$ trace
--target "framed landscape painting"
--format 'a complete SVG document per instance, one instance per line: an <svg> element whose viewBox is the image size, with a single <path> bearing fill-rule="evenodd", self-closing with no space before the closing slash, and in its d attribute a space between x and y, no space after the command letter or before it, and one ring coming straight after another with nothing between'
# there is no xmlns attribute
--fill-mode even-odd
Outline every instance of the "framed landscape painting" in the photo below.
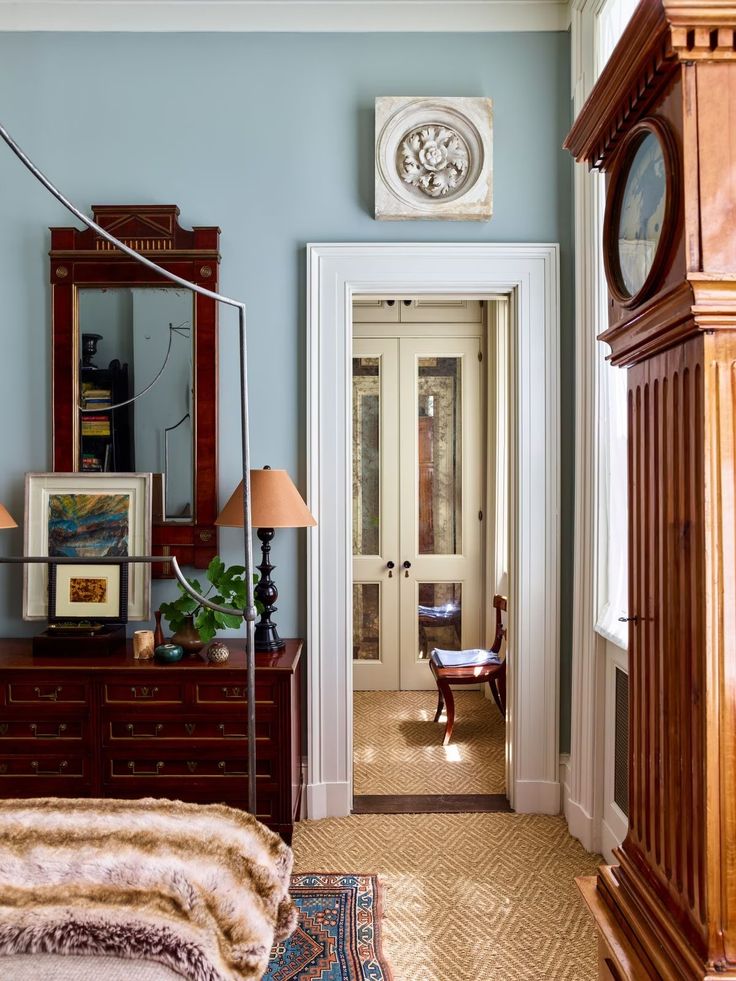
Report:
<svg viewBox="0 0 736 981"><path fill-rule="evenodd" d="M25 534L25 555L42 555L86 558L151 554L151 497L152 475L148 473L28 473L26 478ZM25 567L24 586L24 618L30 620L48 618L48 567L40 564ZM129 566L127 616L131 620L146 620L150 618L150 565L138 562Z"/></svg>

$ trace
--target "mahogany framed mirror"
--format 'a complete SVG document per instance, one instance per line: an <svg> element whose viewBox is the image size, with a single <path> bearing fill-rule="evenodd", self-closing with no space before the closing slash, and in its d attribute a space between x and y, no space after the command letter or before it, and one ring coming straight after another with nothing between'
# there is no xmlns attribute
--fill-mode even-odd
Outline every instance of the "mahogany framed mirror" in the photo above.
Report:
<svg viewBox="0 0 736 981"><path fill-rule="evenodd" d="M154 473L153 554L176 554L180 564L205 568L217 551L217 323L217 304L214 300L176 286L113 248L90 229L51 228L50 277L52 292L53 469L57 471L150 472ZM128 245L177 275L212 290L218 291L219 227L181 228L175 205L92 206L95 221ZM153 567L154 576L171 576L169 567Z"/></svg>

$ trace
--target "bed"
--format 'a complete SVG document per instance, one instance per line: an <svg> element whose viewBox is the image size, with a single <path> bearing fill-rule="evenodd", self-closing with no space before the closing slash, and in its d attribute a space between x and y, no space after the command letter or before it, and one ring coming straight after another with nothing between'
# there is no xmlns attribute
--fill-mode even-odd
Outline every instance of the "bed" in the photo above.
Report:
<svg viewBox="0 0 736 981"><path fill-rule="evenodd" d="M0 801L0 979L7 981L186 981L258 981L265 972L273 944L286 938L296 926L296 913L288 892L293 854L283 841L249 814L220 805L201 805L159 800L45 799Z"/></svg>

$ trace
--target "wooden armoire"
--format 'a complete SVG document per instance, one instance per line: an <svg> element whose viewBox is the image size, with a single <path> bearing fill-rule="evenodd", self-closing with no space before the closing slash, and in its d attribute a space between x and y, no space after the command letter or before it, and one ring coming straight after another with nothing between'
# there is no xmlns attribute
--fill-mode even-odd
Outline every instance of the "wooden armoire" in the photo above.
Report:
<svg viewBox="0 0 736 981"><path fill-rule="evenodd" d="M603 249L609 292L609 327L599 336L610 345L612 362L628 371L630 644L629 832L612 866L602 866L595 880L581 883L600 932L600 978L736 979L736 3L719 0L643 0L564 144L579 161L605 172L607 193Z"/></svg>

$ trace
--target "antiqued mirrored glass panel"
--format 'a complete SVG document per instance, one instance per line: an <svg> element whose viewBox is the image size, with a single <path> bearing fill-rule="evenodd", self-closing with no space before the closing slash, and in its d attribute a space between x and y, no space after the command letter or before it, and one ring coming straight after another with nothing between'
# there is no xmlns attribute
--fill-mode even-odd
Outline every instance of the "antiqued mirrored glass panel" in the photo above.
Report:
<svg viewBox="0 0 736 981"><path fill-rule="evenodd" d="M458 357L438 357L418 357L417 368L418 413L417 417L418 463L418 538L420 554L461 554L462 547L462 359Z"/></svg>
<svg viewBox="0 0 736 981"><path fill-rule="evenodd" d="M630 164L620 204L618 239L618 255L622 284L628 296L633 297L641 290L651 270L662 233L665 212L667 185L663 149L655 133L649 132L642 140Z"/></svg>
<svg viewBox="0 0 736 981"><path fill-rule="evenodd" d="M353 587L353 660L371 660L376 661L380 659L380 588L378 583L355 583Z"/></svg>
<svg viewBox="0 0 736 981"><path fill-rule="evenodd" d="M155 476L154 519L192 522L194 507L193 344L193 300L191 292L185 289L145 287L83 288L78 291L78 348L80 353L78 386L81 409L79 416L79 469L85 471L120 472L152 472Z"/></svg>
<svg viewBox="0 0 736 981"><path fill-rule="evenodd" d="M353 359L353 555L378 555L380 551L380 516L380 357L358 357Z"/></svg>
<svg viewBox="0 0 736 981"><path fill-rule="evenodd" d="M461 650L462 626L462 583L432 583L420 582L418 586L418 660L426 660L434 648L449 650Z"/></svg>

